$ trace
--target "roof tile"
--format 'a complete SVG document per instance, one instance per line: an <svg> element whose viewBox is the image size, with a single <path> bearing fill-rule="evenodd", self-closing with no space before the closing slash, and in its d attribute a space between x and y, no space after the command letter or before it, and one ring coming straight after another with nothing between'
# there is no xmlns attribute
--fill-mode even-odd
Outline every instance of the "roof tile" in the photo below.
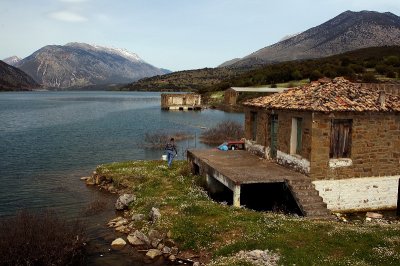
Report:
<svg viewBox="0 0 400 266"><path fill-rule="evenodd" d="M319 82L313 82L305 86L290 89L284 92L267 96L247 100L243 105L251 107L259 107L269 109L277 109L296 110L328 112L337 111L342 112L346 111L365 112L369 111L376 112L400 112L400 97L389 94L385 94L385 103L382 107L379 100L380 92L379 90L365 87L358 83L353 83L339 76L330 82L323 81Z"/></svg>

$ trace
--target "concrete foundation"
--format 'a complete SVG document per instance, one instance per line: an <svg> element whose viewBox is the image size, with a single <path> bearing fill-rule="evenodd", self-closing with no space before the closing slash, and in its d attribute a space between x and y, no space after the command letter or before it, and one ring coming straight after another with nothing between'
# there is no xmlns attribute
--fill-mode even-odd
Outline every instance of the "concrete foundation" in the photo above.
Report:
<svg viewBox="0 0 400 266"><path fill-rule="evenodd" d="M329 209L333 211L343 212L376 210L389 209L396 209L397 204L399 180L400 176L387 176L385 177L354 178L339 180L325 180L313 181L313 183Z"/></svg>

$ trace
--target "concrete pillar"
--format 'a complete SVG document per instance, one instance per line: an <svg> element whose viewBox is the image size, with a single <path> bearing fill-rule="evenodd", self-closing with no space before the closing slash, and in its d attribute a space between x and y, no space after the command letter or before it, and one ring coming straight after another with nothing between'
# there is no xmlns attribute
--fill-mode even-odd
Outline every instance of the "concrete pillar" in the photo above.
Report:
<svg viewBox="0 0 400 266"><path fill-rule="evenodd" d="M236 207L240 207L240 200L241 186L239 185L235 185L233 191L233 206Z"/></svg>

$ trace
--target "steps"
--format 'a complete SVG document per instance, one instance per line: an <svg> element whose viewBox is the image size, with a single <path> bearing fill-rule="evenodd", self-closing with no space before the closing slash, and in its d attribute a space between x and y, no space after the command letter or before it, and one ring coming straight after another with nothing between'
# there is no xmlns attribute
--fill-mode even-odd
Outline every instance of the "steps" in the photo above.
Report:
<svg viewBox="0 0 400 266"><path fill-rule="evenodd" d="M327 209L327 205L323 201L318 192L315 188L314 184L312 184L311 179L305 179L285 180L285 181L292 194L304 216L314 219L332 219L331 212Z"/></svg>

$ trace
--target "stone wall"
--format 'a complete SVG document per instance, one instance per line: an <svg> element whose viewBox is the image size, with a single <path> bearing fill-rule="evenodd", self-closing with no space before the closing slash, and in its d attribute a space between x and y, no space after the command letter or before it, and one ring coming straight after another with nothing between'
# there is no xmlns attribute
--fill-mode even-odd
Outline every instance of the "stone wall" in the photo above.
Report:
<svg viewBox="0 0 400 266"><path fill-rule="evenodd" d="M350 114L329 114L313 113L312 133L313 137L311 148L312 152L311 159L311 170L310 175L313 180L347 179L348 178L378 176L394 176L400 174L400 116L393 114L374 114L370 113ZM330 144L331 124L331 119L352 119L352 135L351 158L343 159L329 159Z"/></svg>
<svg viewBox="0 0 400 266"><path fill-rule="evenodd" d="M397 205L398 189L400 176L382 176L380 177L354 178L339 180L325 180L313 181L316 188L326 204L328 209L332 211L363 211L389 209L395 209Z"/></svg>
<svg viewBox="0 0 400 266"><path fill-rule="evenodd" d="M165 109L166 108L177 106L183 106L181 107L188 106L200 106L201 104L201 95L197 94L189 93L187 94L161 94L161 108Z"/></svg>

